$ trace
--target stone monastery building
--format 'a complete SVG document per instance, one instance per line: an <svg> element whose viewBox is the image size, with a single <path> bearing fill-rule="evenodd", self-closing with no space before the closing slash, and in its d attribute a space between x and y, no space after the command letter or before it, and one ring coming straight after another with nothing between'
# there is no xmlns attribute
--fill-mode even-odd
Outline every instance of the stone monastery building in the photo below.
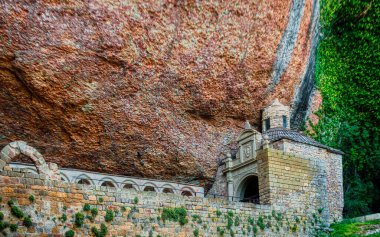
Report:
<svg viewBox="0 0 380 237"><path fill-rule="evenodd" d="M288 226L281 229L277 223L277 235L271 223L262 228L262 236L278 236L278 232L287 237L290 230L302 236L310 236L314 223L315 213L319 213L326 224L342 219L343 201L342 152L319 143L308 137L289 128L290 107L282 104L276 99L262 113L262 132L256 131L247 121L237 140L238 148L229 152L219 166L214 183L210 191L206 195L202 186L166 181L123 176L71 169L60 169L55 163L47 163L39 152L22 141L15 141L2 148L0 163L0 192L6 198L16 198L18 194L22 198L31 193L41 198L41 210L29 213L38 225L44 225L47 213L52 213L55 207L60 213L63 206L73 205L71 213L80 209L79 205L86 202L104 209L130 205L137 205L132 196L140 197L141 220L152 220L152 213L160 212L156 209L165 206L184 206L211 223L209 228L204 228L204 236L212 236L223 228L227 228L222 220L217 221L210 210L228 212L232 210L242 214L241 218L249 221L250 216L273 215L277 221L282 221L276 213L282 213L287 216ZM151 233L145 227L136 225L123 230L116 224L108 227L116 233L125 233L121 236L134 236L138 233ZM179 229L173 224L161 229L154 229L165 236L176 236L174 229L183 236L190 236L191 229ZM18 154L24 154L32 160L35 165L11 162ZM53 227L36 229L33 233L53 233ZM66 226L55 223L56 232L64 233ZM245 236L246 231L236 228L237 236ZM78 236L87 236L88 232L77 229ZM104 197L108 201L105 206L97 200ZM124 220L123 214L118 221L132 221L129 217ZM303 228L296 227L301 219ZM289 220L293 220L294 224L292 228ZM192 205L198 205L192 210ZM63 198L70 196L69 200Z"/></svg>
<svg viewBox="0 0 380 237"><path fill-rule="evenodd" d="M308 203L324 208L331 220L342 218L343 203L342 152L319 143L308 137L296 131L290 129L290 107L280 103L276 98L270 105L263 110L262 117L262 133L253 129L247 120L243 131L237 137L238 149L231 152L219 168L216 181L210 193L216 193L222 196L228 196L230 201L236 201L275 205L293 205L301 207Z"/></svg>

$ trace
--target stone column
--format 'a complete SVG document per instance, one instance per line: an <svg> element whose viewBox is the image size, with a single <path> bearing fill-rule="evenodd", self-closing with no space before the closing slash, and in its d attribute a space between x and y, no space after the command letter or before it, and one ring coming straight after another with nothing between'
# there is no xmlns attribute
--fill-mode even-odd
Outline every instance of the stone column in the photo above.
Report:
<svg viewBox="0 0 380 237"><path fill-rule="evenodd" d="M228 170L227 173L227 190L228 200L231 201L233 200L233 194L234 196L233 189L234 189L233 184L232 173L229 169L232 167L232 163L231 154L229 153L228 152L226 162L226 166Z"/></svg>

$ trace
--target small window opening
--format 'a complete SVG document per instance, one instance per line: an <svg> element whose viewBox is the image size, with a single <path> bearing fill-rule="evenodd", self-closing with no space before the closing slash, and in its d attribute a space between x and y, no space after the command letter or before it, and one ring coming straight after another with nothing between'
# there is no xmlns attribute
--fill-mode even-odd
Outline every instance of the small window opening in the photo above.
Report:
<svg viewBox="0 0 380 237"><path fill-rule="evenodd" d="M286 128L287 128L287 117L286 116L282 116L283 120L283 127Z"/></svg>
<svg viewBox="0 0 380 237"><path fill-rule="evenodd" d="M193 196L193 195L190 191L184 190L186 191L182 191L181 195L184 196Z"/></svg>
<svg viewBox="0 0 380 237"><path fill-rule="evenodd" d="M265 129L266 131L270 129L270 119L268 118L266 119L265 120Z"/></svg>
<svg viewBox="0 0 380 237"><path fill-rule="evenodd" d="M163 191L163 193L174 193L173 189L169 188L164 188Z"/></svg>
<svg viewBox="0 0 380 237"><path fill-rule="evenodd" d="M86 185L91 185L90 181L86 179L81 179L76 183Z"/></svg>
<svg viewBox="0 0 380 237"><path fill-rule="evenodd" d="M115 186L112 182L108 181L104 181L101 185L101 186L106 187L115 187Z"/></svg>
<svg viewBox="0 0 380 237"><path fill-rule="evenodd" d="M123 187L123 189L134 189L133 185L128 183L129 184L125 184Z"/></svg>
<svg viewBox="0 0 380 237"><path fill-rule="evenodd" d="M144 191L148 191L155 192L155 188L151 186L146 186L144 189Z"/></svg>

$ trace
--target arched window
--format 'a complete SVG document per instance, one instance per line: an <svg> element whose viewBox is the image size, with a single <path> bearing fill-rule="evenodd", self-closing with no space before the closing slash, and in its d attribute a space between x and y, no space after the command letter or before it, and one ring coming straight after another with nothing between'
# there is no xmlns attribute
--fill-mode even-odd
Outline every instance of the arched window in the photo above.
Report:
<svg viewBox="0 0 380 237"><path fill-rule="evenodd" d="M181 192L181 195L184 196L189 196L187 197L193 196L192 192L187 190L185 190Z"/></svg>
<svg viewBox="0 0 380 237"><path fill-rule="evenodd" d="M114 189L115 185L110 181L104 181L101 185L101 186L106 187L113 187Z"/></svg>
<svg viewBox="0 0 380 237"><path fill-rule="evenodd" d="M173 189L171 188L164 188L163 191L163 193L174 193Z"/></svg>
<svg viewBox="0 0 380 237"><path fill-rule="evenodd" d="M85 179L80 179L76 182L79 184L87 185L91 185L91 182L89 180Z"/></svg>
<svg viewBox="0 0 380 237"><path fill-rule="evenodd" d="M143 191L148 191L155 192L155 188L152 186L146 186Z"/></svg>

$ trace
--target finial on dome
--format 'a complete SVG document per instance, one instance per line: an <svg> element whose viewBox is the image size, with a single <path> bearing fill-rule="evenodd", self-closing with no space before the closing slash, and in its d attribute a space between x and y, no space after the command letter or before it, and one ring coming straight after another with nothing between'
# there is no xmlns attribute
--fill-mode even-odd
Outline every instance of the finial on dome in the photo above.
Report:
<svg viewBox="0 0 380 237"><path fill-rule="evenodd" d="M252 129L252 128L248 120L246 120L244 127L246 129Z"/></svg>

